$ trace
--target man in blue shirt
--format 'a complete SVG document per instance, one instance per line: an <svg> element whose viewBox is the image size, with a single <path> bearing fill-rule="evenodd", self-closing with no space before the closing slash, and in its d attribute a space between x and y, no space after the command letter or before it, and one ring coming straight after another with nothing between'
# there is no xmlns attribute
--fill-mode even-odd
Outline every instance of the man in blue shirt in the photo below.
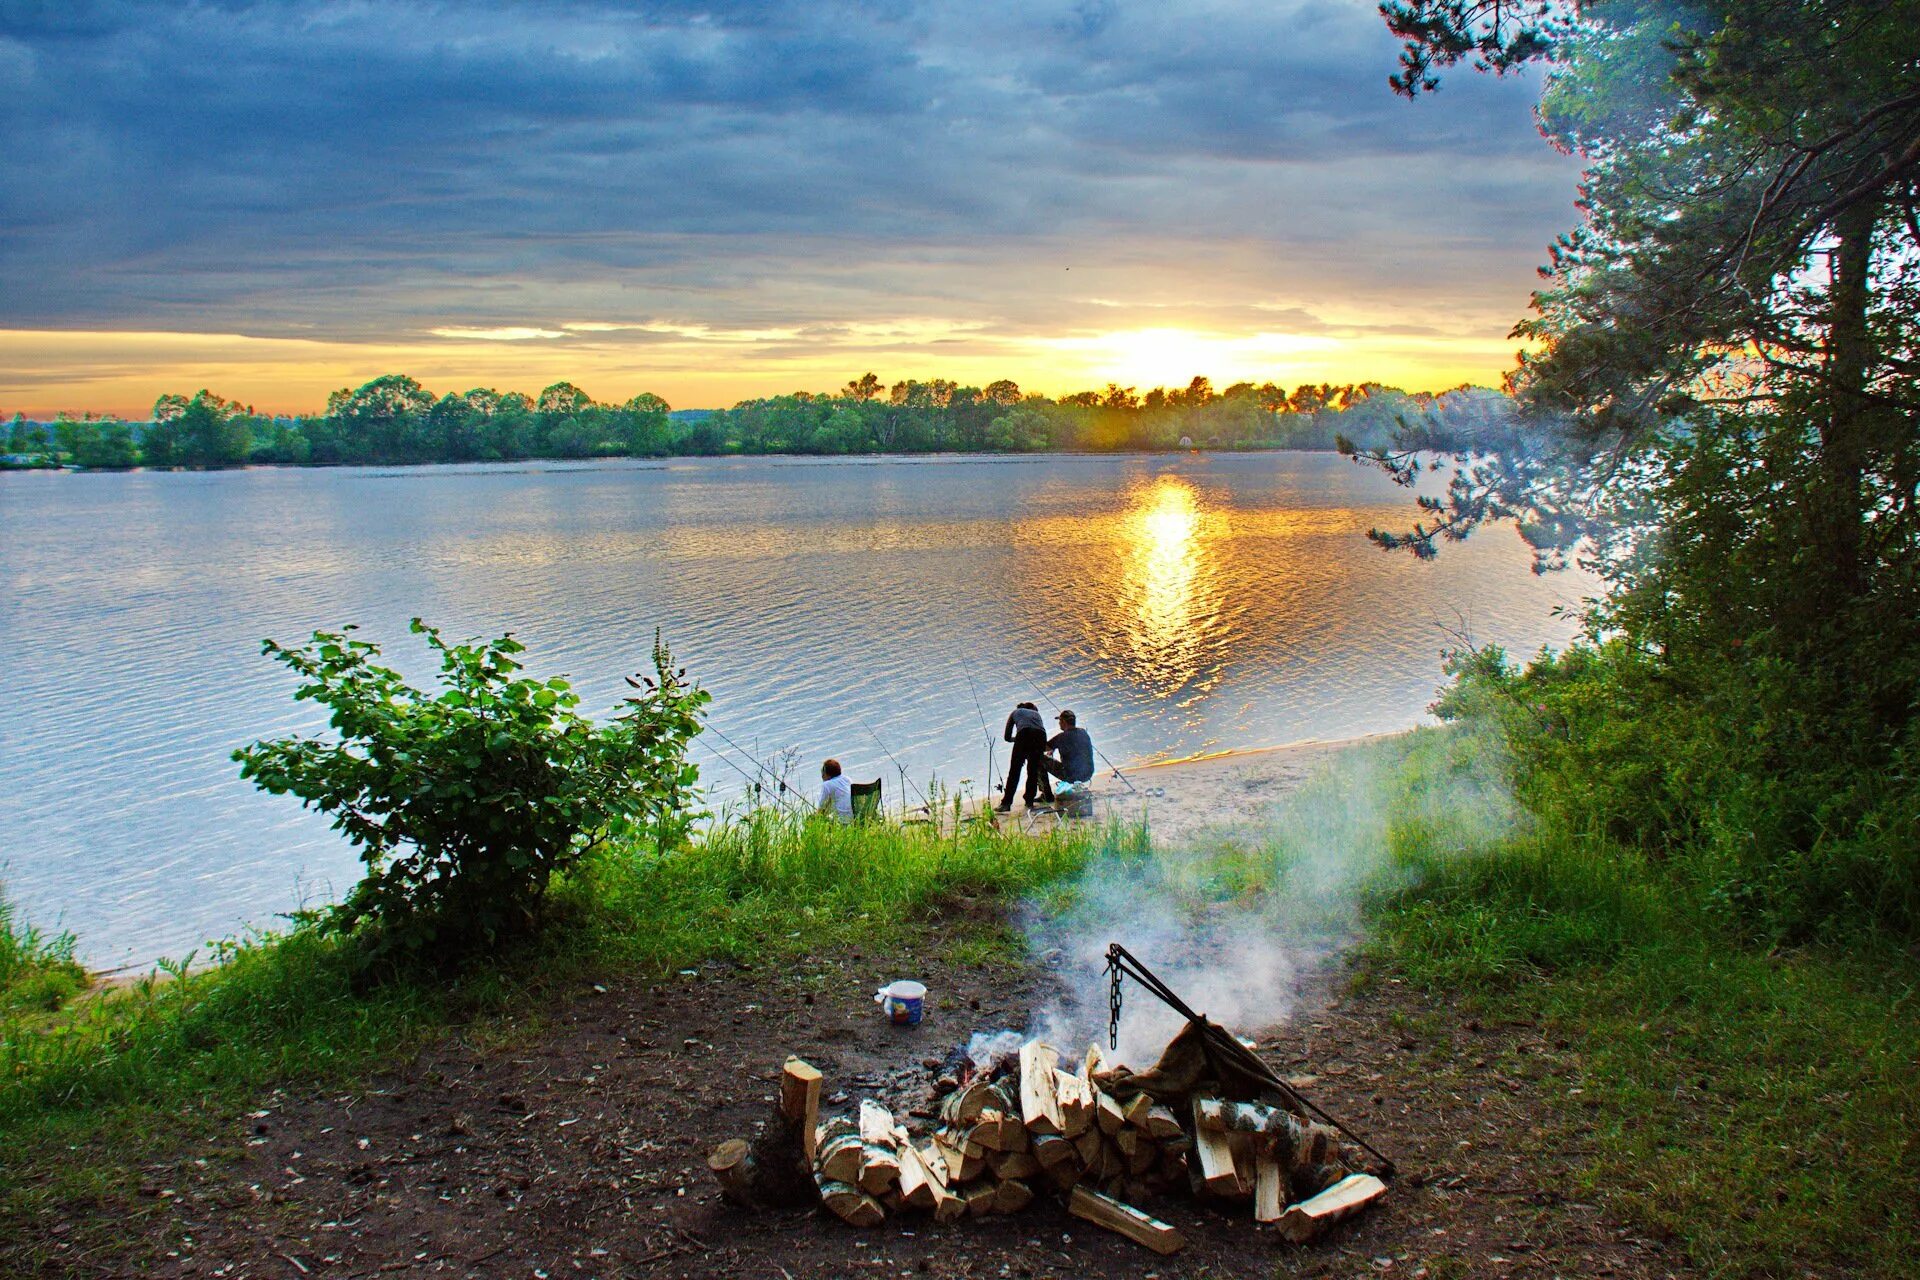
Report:
<svg viewBox="0 0 1920 1280"><path fill-rule="evenodd" d="M1088 733L1077 726L1077 717L1071 709L1062 709L1057 717L1061 731L1048 741L1047 748L1052 755L1041 759L1040 763L1049 775L1077 785L1091 781L1094 774L1094 748Z"/></svg>

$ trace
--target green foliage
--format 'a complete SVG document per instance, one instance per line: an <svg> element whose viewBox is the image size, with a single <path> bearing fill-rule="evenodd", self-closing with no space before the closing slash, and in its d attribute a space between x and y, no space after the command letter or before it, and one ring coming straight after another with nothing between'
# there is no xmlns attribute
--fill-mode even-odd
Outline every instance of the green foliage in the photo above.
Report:
<svg viewBox="0 0 1920 1280"><path fill-rule="evenodd" d="M1920 789L1911 766L1920 743L1910 727L1889 771L1860 771L1855 753L1823 751L1805 726L1785 717L1770 724L1762 712L1770 671L1725 671L1695 686L1680 678L1671 659L1646 654L1617 639L1513 667L1497 649L1476 651L1451 660L1457 681L1434 708L1444 718L1499 726L1514 762L1516 788L1524 803L1555 830L1614 849L1628 849L1739 931L1768 940L1797 941L1879 928L1907 938L1920 931Z"/></svg>
<svg viewBox="0 0 1920 1280"><path fill-rule="evenodd" d="M74 958L75 939L68 933L49 938L19 917L17 909L0 888L0 1019L16 1013L53 1012L86 986L86 974Z"/></svg>
<svg viewBox="0 0 1920 1280"><path fill-rule="evenodd" d="M628 683L638 691L608 725L598 725L575 711L579 700L566 680L516 676L523 646L508 636L484 643L451 644L416 618L411 627L440 658L442 691L423 693L377 662L379 648L347 633L317 632L307 646L289 649L268 640L262 649L305 679L294 696L328 707L337 742L296 736L235 751L243 774L269 793L298 795L303 804L334 815L334 824L359 850L367 875L323 920L328 932L359 935L374 956L464 958L472 949L528 932L537 921L551 877L609 842L648 837L657 849L671 847L685 830L687 795L697 772L684 756L709 695L689 684L656 638L653 677Z"/></svg>
<svg viewBox="0 0 1920 1280"><path fill-rule="evenodd" d="M238 404L204 389L189 398L174 394L162 395L155 403L152 419L139 441L143 463L148 466L227 467L246 463L253 443L246 410Z"/></svg>
<svg viewBox="0 0 1920 1280"><path fill-rule="evenodd" d="M1368 899L1371 964L1446 996L1450 1006L1488 1022L1537 1026L1560 1048L1493 1064L1498 1073L1533 1077L1558 1105L1541 1142L1549 1151L1578 1146L1592 1153L1578 1176L1590 1193L1646 1231L1670 1239L1703 1274L1730 1276L1824 1274L1899 1277L1920 1237L1913 1128L1920 1111L1910 1072L1920 1053L1920 965L1910 951L1855 934L1801 949L1748 945L1705 883L1675 869L1682 849L1658 856L1601 835L1606 800L1629 829L1657 820L1658 808L1633 806L1627 791L1648 777L1617 736L1614 751L1564 756L1569 724L1612 713L1620 681L1591 672L1608 657L1589 653L1527 685L1525 701L1490 685L1494 671L1515 687L1525 678L1483 653L1450 697L1452 710L1505 716L1514 730L1507 757L1538 814L1514 833L1467 848L1402 830L1391 873L1376 878ZM1420 762L1394 781L1388 807L1402 809L1434 771ZM1448 750L1488 750L1497 738L1462 732ZM1568 797L1567 788L1595 770L1607 776ZM1485 1063L1458 1087L1485 1087Z"/></svg>

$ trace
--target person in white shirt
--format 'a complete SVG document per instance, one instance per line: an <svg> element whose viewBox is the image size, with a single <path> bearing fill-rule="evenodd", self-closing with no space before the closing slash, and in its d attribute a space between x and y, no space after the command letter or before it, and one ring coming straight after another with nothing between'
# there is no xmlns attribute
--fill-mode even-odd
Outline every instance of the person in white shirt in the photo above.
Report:
<svg viewBox="0 0 1920 1280"><path fill-rule="evenodd" d="M817 804L818 811L832 814L839 822L846 823L852 822L853 814L850 781L842 775L842 767L836 759L830 758L823 763L821 773L822 779Z"/></svg>

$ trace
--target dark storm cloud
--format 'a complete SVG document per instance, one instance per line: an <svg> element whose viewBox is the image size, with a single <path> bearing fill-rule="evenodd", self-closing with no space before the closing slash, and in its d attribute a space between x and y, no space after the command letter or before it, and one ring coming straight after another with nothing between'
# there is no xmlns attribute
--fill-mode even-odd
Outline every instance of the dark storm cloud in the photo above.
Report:
<svg viewBox="0 0 1920 1280"><path fill-rule="evenodd" d="M0 0L0 155L0 323L10 326L164 327L379 338L437 323L514 324L675 310L719 323L805 322L767 281L810 282L853 320L886 310L862 261L888 261L887 295L935 307L953 285L915 272L928 253L953 253L990 272L1056 258L1063 243L1112 258L1229 238L1268 258L1367 234L1377 281L1424 261L1438 283L1473 272L1476 251L1563 221L1567 175L1527 128L1523 89L1455 77L1443 106L1409 107L1384 88L1394 49L1368 4L880 3L430 3L425 0L217 0L177 3Z"/></svg>

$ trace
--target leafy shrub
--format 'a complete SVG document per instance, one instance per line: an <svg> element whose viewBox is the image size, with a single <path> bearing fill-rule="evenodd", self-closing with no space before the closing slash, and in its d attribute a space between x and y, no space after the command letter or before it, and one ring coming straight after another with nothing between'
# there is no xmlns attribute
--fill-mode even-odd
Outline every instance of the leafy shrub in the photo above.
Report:
<svg viewBox="0 0 1920 1280"><path fill-rule="evenodd" d="M1638 850L1676 884L1697 890L1702 903L1745 934L1771 941L1794 941L1876 927L1907 937L1920 931L1920 790L1912 764L1920 752L1920 730L1910 727L1902 743L1819 744L1763 696L1778 674L1755 669L1677 670L1673 662L1615 639L1541 656L1520 668L1494 647L1454 656L1448 669L1457 679L1433 708L1443 719L1496 724L1503 732L1514 767L1516 796L1551 827L1569 838Z"/></svg>
<svg viewBox="0 0 1920 1280"><path fill-rule="evenodd" d="M334 814L334 826L358 848L367 873L342 903L320 915L329 932L359 935L375 957L437 955L448 960L529 930L537 923L551 877L609 842L648 834L660 846L676 842L685 831L687 792L698 776L684 755L709 696L686 680L656 637L653 677L628 683L637 691L610 722L599 726L576 711L579 700L566 680L517 676L522 645L510 637L451 645L417 617L410 626L440 656L443 688L435 694L411 687L394 671L376 664L379 648L348 633L316 632L307 646L287 649L268 639L262 650L306 678L294 697L328 706L338 742L302 737L259 742L233 753L245 776L273 794L293 793L308 807Z"/></svg>

